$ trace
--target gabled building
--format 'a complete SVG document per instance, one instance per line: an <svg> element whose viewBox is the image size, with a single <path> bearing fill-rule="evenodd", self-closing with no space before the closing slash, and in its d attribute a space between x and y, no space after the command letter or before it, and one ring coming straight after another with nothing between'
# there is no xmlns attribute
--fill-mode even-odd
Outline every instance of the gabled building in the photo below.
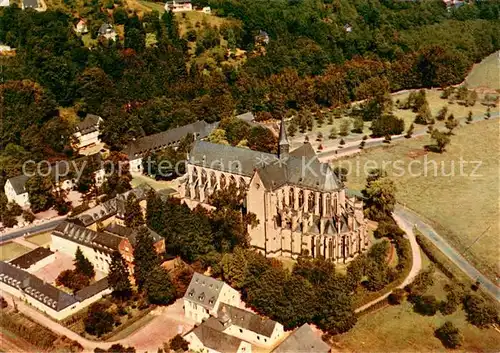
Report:
<svg viewBox="0 0 500 353"><path fill-rule="evenodd" d="M319 333L314 332L310 325L305 324L297 329L289 336L277 347L271 352L274 353L330 353L331 347L320 338Z"/></svg>
<svg viewBox="0 0 500 353"><path fill-rule="evenodd" d="M193 320L198 323L201 323L204 319L208 319L211 315L216 316L222 303L237 306L240 301L240 293L225 283L208 276L197 273L195 273L192 278L183 298L185 315L188 318Z"/></svg>
<svg viewBox="0 0 500 353"><path fill-rule="evenodd" d="M251 344L232 336L225 334L225 333L212 328L206 323L202 323L184 336L184 339L189 342L189 350L195 352L220 353L251 353L252 349Z"/></svg>
<svg viewBox="0 0 500 353"><path fill-rule="evenodd" d="M25 301L42 312L57 320L61 320L75 313L111 292L106 277L84 288L72 295L65 292L47 283L41 279L11 264L0 261L0 290L10 294Z"/></svg>
<svg viewBox="0 0 500 353"><path fill-rule="evenodd" d="M38 0L22 0L22 9L24 10L30 8L37 10L39 7Z"/></svg>
<svg viewBox="0 0 500 353"><path fill-rule="evenodd" d="M52 179L55 188L67 191L73 189L77 183L78 171L81 171L85 165L91 163L96 166L94 175L96 185L101 187L105 178L105 171L101 166L101 159L99 154L88 156L73 160L63 160L50 165L48 170L43 170L43 173L48 172ZM34 173L29 175L21 175L8 179L4 186L4 191L9 202L14 202L23 207L29 207L29 195L26 189L26 183Z"/></svg>
<svg viewBox="0 0 500 353"><path fill-rule="evenodd" d="M129 195L133 194L138 201L142 209L145 209L146 205L146 199L148 192L153 189L148 184L142 184L130 190L96 206L80 213L76 217L72 218L75 223L80 224L92 230L97 231L98 225L104 227L105 227L112 223L124 224L125 208L126 201Z"/></svg>
<svg viewBox="0 0 500 353"><path fill-rule="evenodd" d="M75 129L74 137L77 142L75 147L78 149L85 147L91 146L100 143L99 134L100 134L99 125L103 122L102 118L96 115L91 114L87 114L83 121L78 123ZM81 28L86 28L85 22L84 21L82 26L81 24L80 30L84 30ZM78 30L79 26L82 21L77 24L77 32Z"/></svg>
<svg viewBox="0 0 500 353"><path fill-rule="evenodd" d="M193 9L191 2L191 0L174 0L172 1L167 1L165 5L165 9L167 12L171 12L175 13L180 12L185 12L192 11Z"/></svg>
<svg viewBox="0 0 500 353"><path fill-rule="evenodd" d="M284 328L280 323L260 316L251 312L231 305L222 303L219 308L216 318L212 317L206 320L206 324L212 328L250 343L262 347L272 347L284 336Z"/></svg>
<svg viewBox="0 0 500 353"><path fill-rule="evenodd" d="M129 143L127 147L122 152L128 156L130 164L130 169L131 173L143 173L143 159L148 153L152 153L160 151L168 147L177 147L181 140L189 134L192 134L195 140L203 139L209 136L212 131L218 126L218 123L210 124L202 120L194 123L175 128L159 133L139 138Z"/></svg>
<svg viewBox="0 0 500 353"><path fill-rule="evenodd" d="M42 247L39 247L29 252L9 261L10 264L27 272L32 273L47 265L55 260L54 252L46 248Z"/></svg>
<svg viewBox="0 0 500 353"><path fill-rule="evenodd" d="M75 28L75 32L80 34L84 34L88 33L88 29L86 21L84 19L80 19L78 23L76 24Z"/></svg>
<svg viewBox="0 0 500 353"><path fill-rule="evenodd" d="M117 34L115 30L112 25L108 23L105 23L101 25L98 31L98 36L106 39L115 41L117 36Z"/></svg>
<svg viewBox="0 0 500 353"><path fill-rule="evenodd" d="M310 144L305 144L293 151L289 151L290 146L282 120L280 131L278 154L264 153L248 149L196 140L188 157L186 178L180 189L180 194L188 206L195 208L198 204L207 205L211 194L232 184L246 189L245 205L248 212L254 213L259 221L258 225L253 228L249 227L250 242L253 247L267 256L287 256L295 258L301 255L330 259L335 262L345 263L369 248L369 239L366 232L366 222L363 215L363 202L357 198L349 196L341 180L337 178L330 165L320 162Z"/></svg>
<svg viewBox="0 0 500 353"><path fill-rule="evenodd" d="M13 202L24 208L25 207L29 207L29 196L27 191L25 187L26 182L29 180L29 177L25 175L18 175L20 176L13 177L7 180L4 186L4 191L7 198L8 202Z"/></svg>
<svg viewBox="0 0 500 353"><path fill-rule="evenodd" d="M126 261L129 268L130 274L133 274L133 251L136 241L137 231L117 225L110 225L103 231L95 231L73 223L65 221L58 225L51 235L52 240L51 251L59 251L74 256L78 247L94 266L98 270L105 273L109 273L109 266L111 262L111 255L114 251L118 251ZM165 243L163 238L149 228L145 227L149 234L153 239L155 244L155 248L158 253L163 253L165 250Z"/></svg>

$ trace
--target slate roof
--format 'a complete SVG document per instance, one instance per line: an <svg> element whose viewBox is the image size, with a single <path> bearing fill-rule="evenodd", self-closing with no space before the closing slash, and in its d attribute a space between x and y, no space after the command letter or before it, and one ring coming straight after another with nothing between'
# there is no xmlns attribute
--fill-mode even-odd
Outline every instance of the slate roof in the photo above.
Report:
<svg viewBox="0 0 500 353"><path fill-rule="evenodd" d="M195 272L185 293L184 298L187 299L208 309L212 309L217 301L219 295L223 287L224 282L215 279Z"/></svg>
<svg viewBox="0 0 500 353"><path fill-rule="evenodd" d="M189 156L189 163L194 165L250 177L257 171L267 190L274 190L286 184L294 185L314 190L325 191L333 191L344 187L328 164L320 162L316 156L312 156L307 146L300 148L298 152L292 151L287 159L279 160L277 155L255 151L249 149L217 144L205 141L196 141Z"/></svg>
<svg viewBox="0 0 500 353"><path fill-rule="evenodd" d="M62 291L31 274L3 261L0 261L0 280L10 286L22 290L27 295L33 298L56 311L60 311L78 302L78 300L73 296Z"/></svg>
<svg viewBox="0 0 500 353"><path fill-rule="evenodd" d="M133 193L139 201L143 200L147 197L147 193L153 188L146 184L141 184L135 188L124 193L118 195L114 198L107 201L96 206L77 215L76 218L86 227L96 222L104 220L117 214L123 214L124 212L125 203L126 199L130 193Z"/></svg>
<svg viewBox="0 0 500 353"><path fill-rule="evenodd" d="M250 177L253 176L255 170L261 166L263 160L273 161L277 158L274 154L259 152L245 148L235 147L228 145L217 144L205 141L195 141L194 145L189 155L189 162L194 165L207 167L208 168L232 173ZM241 169L236 167L241 165Z"/></svg>
<svg viewBox="0 0 500 353"><path fill-rule="evenodd" d="M242 309L226 304L222 304L219 308L218 314L219 318L224 312L229 316L231 324L248 330L270 338L278 322L265 318L246 310Z"/></svg>
<svg viewBox="0 0 500 353"><path fill-rule="evenodd" d="M83 288L75 293L75 298L79 301L83 301L109 288L109 285L107 277L105 277L101 279L88 286Z"/></svg>
<svg viewBox="0 0 500 353"><path fill-rule="evenodd" d="M308 158L312 158L316 157L316 153L314 149L310 143L308 142L309 143L305 143L298 148L294 150L289 153L291 156L301 158L303 157Z"/></svg>
<svg viewBox="0 0 500 353"><path fill-rule="evenodd" d="M272 353L326 353L330 352L331 347L320 338L311 328L308 324L305 324L296 330L280 344L277 348L272 351Z"/></svg>
<svg viewBox="0 0 500 353"><path fill-rule="evenodd" d="M10 264L22 269L27 269L38 262L54 253L50 250L43 247L39 247L29 252L14 259L9 262Z"/></svg>
<svg viewBox="0 0 500 353"><path fill-rule="evenodd" d="M247 122L249 123L253 122L255 118L253 113L249 111L245 113L237 115L236 118Z"/></svg>
<svg viewBox="0 0 500 353"><path fill-rule="evenodd" d="M205 347L209 348L222 353L236 353L242 341L239 339L212 328L202 323L191 332L195 334Z"/></svg>
<svg viewBox="0 0 500 353"><path fill-rule="evenodd" d="M25 175L18 175L20 176L13 177L9 179L8 179L17 195L23 194L23 193L27 192L25 188L25 185L27 181L31 178Z"/></svg>
<svg viewBox="0 0 500 353"><path fill-rule="evenodd" d="M118 246L122 239L115 235L107 233L101 233L70 222L64 221L56 227L52 234L69 240L74 242L106 253L110 253L115 250L118 250Z"/></svg>
<svg viewBox="0 0 500 353"><path fill-rule="evenodd" d="M108 225L105 229L105 231L119 236L128 239L134 247L136 243L136 237L139 232L135 229L127 227L114 223ZM160 235L149 228L145 226L144 227L148 229L149 235L155 243L164 239Z"/></svg>
<svg viewBox="0 0 500 353"><path fill-rule="evenodd" d="M91 133L99 130L99 124L101 119L99 116L91 114L87 114L84 120L77 124L76 129L79 132L83 135Z"/></svg>
<svg viewBox="0 0 500 353"><path fill-rule="evenodd" d="M129 145L122 151L129 156L130 161L139 157L140 157L146 153L163 149L169 146L174 145L188 134L196 134L196 139L202 139L207 137L218 125L218 123L210 124L202 120L194 123L179 127L155 134L143 137L129 143Z"/></svg>
<svg viewBox="0 0 500 353"><path fill-rule="evenodd" d="M110 32L114 32L113 26L112 25L108 23L105 23L101 25L98 31L98 32L100 35L104 35L108 33L108 29Z"/></svg>
<svg viewBox="0 0 500 353"><path fill-rule="evenodd" d="M24 8L38 8L38 4L37 0L23 0L23 4Z"/></svg>

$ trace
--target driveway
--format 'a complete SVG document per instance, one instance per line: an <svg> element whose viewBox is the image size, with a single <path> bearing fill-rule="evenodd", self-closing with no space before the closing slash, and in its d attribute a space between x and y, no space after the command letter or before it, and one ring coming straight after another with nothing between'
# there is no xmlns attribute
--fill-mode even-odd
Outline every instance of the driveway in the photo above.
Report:
<svg viewBox="0 0 500 353"><path fill-rule="evenodd" d="M422 261L421 257L420 248L416 240L415 235L413 231L412 223L400 216L396 212L392 215L400 228L406 232L406 236L409 240L412 252L412 266L408 275L403 281L397 288L403 288L407 285L411 283L415 277L420 271L422 268ZM389 296L392 291L391 291L364 305L356 309L355 312L361 312L365 310L371 306L383 300Z"/></svg>
<svg viewBox="0 0 500 353"><path fill-rule="evenodd" d="M418 214L410 210L399 205L397 205L394 214L400 219L417 227L420 232L428 239L471 279L471 280L480 282L482 290L498 301L500 301L500 290L498 286L491 281L473 266L455 249L441 236L428 224L424 222Z"/></svg>

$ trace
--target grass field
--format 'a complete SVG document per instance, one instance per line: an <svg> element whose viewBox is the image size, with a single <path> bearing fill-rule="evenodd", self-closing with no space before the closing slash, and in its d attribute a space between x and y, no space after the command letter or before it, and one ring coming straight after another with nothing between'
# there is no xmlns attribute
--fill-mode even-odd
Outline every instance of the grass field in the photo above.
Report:
<svg viewBox="0 0 500 353"><path fill-rule="evenodd" d="M498 273L499 226L500 172L499 120L491 120L458 127L451 139L451 143L443 154L429 153L424 151L423 146L431 143L428 135L396 143L392 145L366 150L360 155L335 162L335 166L340 165L351 169L348 178L348 188L363 189L369 169L383 167L397 186L397 200L419 213L429 220L438 233L444 236L461 252L470 247L465 256L493 280ZM468 162L460 173L460 159ZM471 245L479 236L480 240ZM480 164L478 170L473 170ZM402 165L404 170L398 169Z"/></svg>
<svg viewBox="0 0 500 353"><path fill-rule="evenodd" d="M39 246L44 247L49 244L50 244L51 240L51 232L44 232L46 233L42 233L26 237L26 240L31 243L35 244Z"/></svg>
<svg viewBox="0 0 500 353"><path fill-rule="evenodd" d="M467 85L472 88L481 87L487 87L493 89L500 89L500 52L496 52L487 57L480 63L475 65L469 74L466 80Z"/></svg>
<svg viewBox="0 0 500 353"><path fill-rule="evenodd" d="M459 310L452 315L444 316L439 313L432 317L419 315L413 311L411 304L405 302L400 306L388 306L373 313L362 316L354 328L347 333L335 337L334 351L357 352L431 352L446 351L440 341L434 337L434 330L448 320L458 327L464 338L464 345L455 352L498 352L500 348L500 333L491 328L487 329L480 329L467 323L463 310ZM446 299L446 293L443 286L450 282L446 276L435 269L433 286L428 289L426 295L435 295L438 300ZM427 257L422 253L423 264L426 268L430 263Z"/></svg>
<svg viewBox="0 0 500 353"><path fill-rule="evenodd" d="M30 251L31 249L14 242L10 242L0 245L0 261L8 261L20 256Z"/></svg>

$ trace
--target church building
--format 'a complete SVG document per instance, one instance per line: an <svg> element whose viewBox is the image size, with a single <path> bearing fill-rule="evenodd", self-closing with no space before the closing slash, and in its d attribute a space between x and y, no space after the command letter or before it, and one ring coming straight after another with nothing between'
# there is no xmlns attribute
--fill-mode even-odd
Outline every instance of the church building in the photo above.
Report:
<svg viewBox="0 0 500 353"><path fill-rule="evenodd" d="M188 157L186 179L180 190L181 195L191 208L199 204L207 204L209 196L217 189L226 187L231 183L245 187L247 193L245 202L246 210L256 215L259 222L258 226L249 229L250 244L268 257L282 256L295 258L301 255L326 258L338 263L346 263L369 247L362 201L346 194L346 188L334 173L330 165L319 161L309 142L291 152L283 120L280 129L278 154L265 153L243 148L211 143L206 141L196 141Z"/></svg>

